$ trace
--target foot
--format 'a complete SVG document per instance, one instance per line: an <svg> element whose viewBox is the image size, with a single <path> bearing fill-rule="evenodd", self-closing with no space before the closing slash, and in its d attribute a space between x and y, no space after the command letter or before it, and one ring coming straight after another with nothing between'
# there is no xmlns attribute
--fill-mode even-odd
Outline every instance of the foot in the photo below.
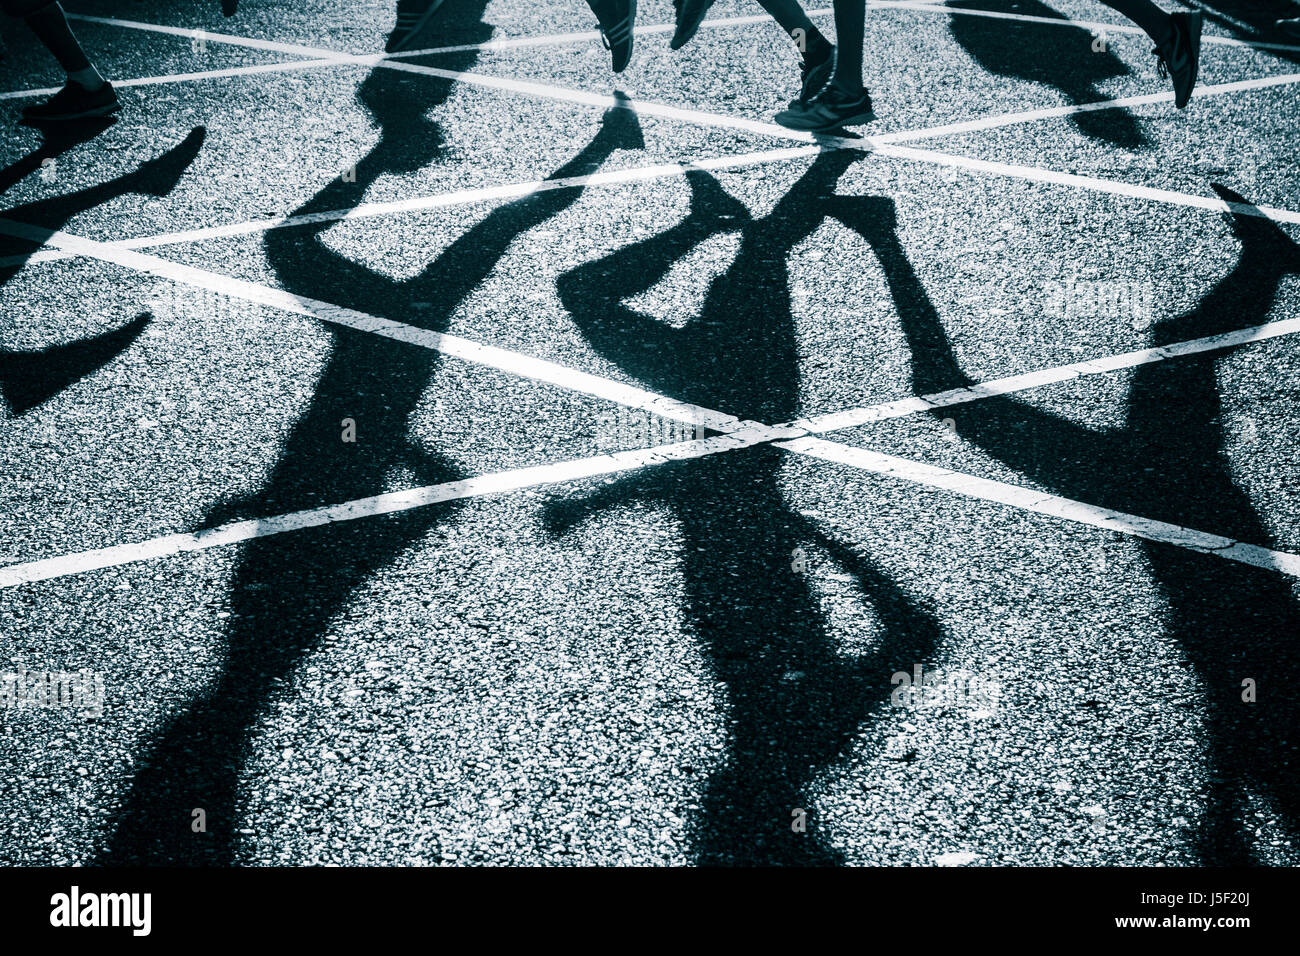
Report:
<svg viewBox="0 0 1300 956"><path fill-rule="evenodd" d="M237 11L238 4L238 0L221 0L221 6L224 17L233 17Z"/></svg>
<svg viewBox="0 0 1300 956"><path fill-rule="evenodd" d="M1290 38L1300 40L1300 17L1296 18L1278 20L1275 25L1278 30Z"/></svg>
<svg viewBox="0 0 1300 956"><path fill-rule="evenodd" d="M602 117L602 134L607 134L613 139L609 149L642 150L646 147L637 113L627 107L631 102L628 96L618 89L614 93L615 100L622 105L608 108Z"/></svg>
<svg viewBox="0 0 1300 956"><path fill-rule="evenodd" d="M597 17L604 46L612 53L612 68L614 73L620 73L625 69L631 57L633 49L633 32L637 5L636 0L586 0Z"/></svg>
<svg viewBox="0 0 1300 956"><path fill-rule="evenodd" d="M1196 82L1199 69L1199 54L1203 16L1200 12L1171 14L1172 30L1170 39L1152 52L1158 57L1158 69L1162 77L1172 78L1175 94L1175 105L1179 110L1186 106Z"/></svg>
<svg viewBox="0 0 1300 956"><path fill-rule="evenodd" d="M674 50L679 49L692 39L715 0L674 0L676 27L674 34L670 42L670 48Z"/></svg>
<svg viewBox="0 0 1300 956"><path fill-rule="evenodd" d="M176 186L180 179L189 168L200 151L206 138L206 127L199 126L194 128L182 141L166 153L144 163L132 175L132 189L136 192L155 196L160 198L170 193Z"/></svg>
<svg viewBox="0 0 1300 956"><path fill-rule="evenodd" d="M23 108L22 115L24 120L35 123L71 121L104 116L117 112L121 107L111 83L105 81L98 89L90 90L71 80L61 90L44 102Z"/></svg>
<svg viewBox="0 0 1300 956"><path fill-rule="evenodd" d="M824 89L829 81L833 71L834 59L834 49L832 45L822 60L811 62L805 58L801 67L801 86L799 96L788 104L790 109L806 106L808 102Z"/></svg>
<svg viewBox="0 0 1300 956"><path fill-rule="evenodd" d="M412 48L412 43L425 28L444 0L399 0L397 7L397 16L396 25L389 37L385 48L388 54Z"/></svg>
<svg viewBox="0 0 1300 956"><path fill-rule="evenodd" d="M846 126L863 124L875 118L870 97L864 89L860 94L846 94L832 82L804 104L797 104L777 114L775 121L788 129L818 133L829 133Z"/></svg>

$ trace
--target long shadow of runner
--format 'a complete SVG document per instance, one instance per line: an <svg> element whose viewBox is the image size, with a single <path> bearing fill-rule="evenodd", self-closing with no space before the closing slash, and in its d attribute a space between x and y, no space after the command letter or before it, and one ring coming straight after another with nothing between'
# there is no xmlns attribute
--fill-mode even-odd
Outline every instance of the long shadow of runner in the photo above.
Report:
<svg viewBox="0 0 1300 956"><path fill-rule="evenodd" d="M1287 581L1274 572L1145 540L1141 544L1170 609L1168 634L1179 642L1203 685L1208 733L1207 807L1196 849L1206 865L1242 864L1257 858L1243 813L1250 793L1268 796L1293 840L1300 817L1300 725L1295 688L1300 686L1300 662L1294 636L1300 632L1300 613ZM1059 495L1268 547L1271 537L1246 494L1235 483L1224 455L1215 366L1231 349L1140 366L1129 391L1127 424L1117 429L1092 429L1008 396L982 399L954 417L959 436ZM1282 277L1300 272L1300 249L1275 223L1235 213L1231 223L1243 249L1236 265L1190 313L1161 319L1153 328L1153 346L1231 331L1265 321ZM878 200L874 206L847 207L840 218L870 241L883 267L911 350L914 391L920 395L973 384L959 365L942 325L894 232L892 201ZM1242 702L1242 680L1253 678L1261 689L1257 703ZM1249 204L1234 192L1215 185L1224 200Z"/></svg>
<svg viewBox="0 0 1300 956"><path fill-rule="evenodd" d="M13 351L0 347L0 407L7 405L12 416L22 415L98 369L130 347L151 321L149 313L141 313L125 325L100 335L35 351ZM172 150L115 179L68 194L35 201L0 212L3 219L56 231L77 215L119 197L133 193L157 197L165 196L173 189L202 146L205 130L199 126ZM44 159L52 159L89 140L111 125L111 121L99 121L45 130L42 145L0 172L0 194L43 166ZM43 248L41 243L0 234L0 278L0 287L7 283L25 267L29 259Z"/></svg>
<svg viewBox="0 0 1300 956"><path fill-rule="evenodd" d="M1075 106L1107 99L1095 88L1100 81L1129 74L1129 68L1109 50L1093 48L1094 40L1087 30L1038 23L995 19L966 15L951 16L950 33L984 70L994 74L1055 87ZM1076 114L1070 119L1083 134L1134 151L1150 145L1135 118L1124 108ZM1036 0L958 0L947 5L953 9L972 9L1067 20L1060 12Z"/></svg>
<svg viewBox="0 0 1300 956"><path fill-rule="evenodd" d="M239 803L238 784L255 728L300 662L317 646L331 621L369 577L423 537L432 525L451 522L457 505L447 504L250 542L241 553L231 584L231 618L224 665L219 679L160 733L133 784L113 838L100 863L229 863L236 858L235 818ZM466 478L451 461L415 446L409 438L410 419L439 365L436 352L349 330L339 330L311 403L294 426L261 496L210 516L210 523L241 515L275 513L380 494L396 470L409 467L422 485ZM445 330L454 312L492 270L516 238L562 212L581 196L581 187L542 192L498 208L464 234L417 277L396 282L332 251L320 241L328 223L271 232L266 237L267 254L285 289L377 315L387 313L419 328ZM296 212L302 214L355 206L371 183L386 171L415 168L436 149L437 137L408 140L415 110L391 97L392 73L376 70L360 92L384 127L379 144L356 166L356 182L334 181ZM592 172L616 149L642 149L640 127L630 111L612 109L594 139L550 178L581 176ZM340 442L340 424L351 417L358 428L356 445ZM208 832L191 833L191 810L205 809ZM432 302L433 309L411 319L415 301Z"/></svg>
<svg viewBox="0 0 1300 956"><path fill-rule="evenodd" d="M759 448L658 467L606 486L589 497L556 503L547 510L550 532L561 536L595 511L639 500L658 501L672 510L682 537L685 621L706 648L713 671L728 686L727 760L710 778L702 811L689 825L697 859L706 864L835 864L841 856L821 838L807 789L816 772L834 761L890 691L889 674L917 662L928 662L942 637L939 622L908 598L876 565L837 542L785 504L780 485L781 452ZM823 153L766 217L756 221L706 173L690 173L691 213L680 224L562 276L557 289L593 348L643 383L678 398L762 421L791 421L798 410L798 363L786 260L792 248L813 232L843 198L834 195L835 184L854 157L846 151ZM682 328L669 327L622 304L657 283L680 258L711 235L738 229L742 241L734 264L710 287L701 313ZM791 570L792 553L801 546L820 551L851 576L876 613L883 636L872 654L853 659L838 652L819 601L806 577ZM792 830L794 809L809 811L807 833Z"/></svg>

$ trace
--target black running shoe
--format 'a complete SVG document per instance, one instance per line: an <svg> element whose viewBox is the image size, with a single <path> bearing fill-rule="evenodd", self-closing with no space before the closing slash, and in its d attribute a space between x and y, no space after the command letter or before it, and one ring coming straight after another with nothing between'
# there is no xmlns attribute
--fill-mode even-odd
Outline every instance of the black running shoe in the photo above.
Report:
<svg viewBox="0 0 1300 956"><path fill-rule="evenodd" d="M89 90L70 79L61 90L42 103L26 107L22 111L23 120L34 123L71 121L104 116L117 112L121 107L111 83L106 82L96 90Z"/></svg>
<svg viewBox="0 0 1300 956"><path fill-rule="evenodd" d="M615 73L621 73L630 61L633 49L633 31L637 7L636 0L586 0L589 6L597 17L603 42L612 55L612 68Z"/></svg>
<svg viewBox="0 0 1300 956"><path fill-rule="evenodd" d="M385 49L388 53L398 52L405 49L409 49L412 42L427 25L434 14L442 4L443 0L398 0L396 26L389 36Z"/></svg>
<svg viewBox="0 0 1300 956"><path fill-rule="evenodd" d="M834 62L834 47L832 46L823 60L810 64L807 60L803 61L801 68L801 86L799 96L788 104L790 109L804 106L827 85L833 72Z"/></svg>
<svg viewBox="0 0 1300 956"><path fill-rule="evenodd" d="M670 43L670 49L678 50L693 38L706 15L716 0L674 0L676 28Z"/></svg>
<svg viewBox="0 0 1300 956"><path fill-rule="evenodd" d="M1158 57L1158 69L1162 78L1172 78L1175 94L1175 107L1181 109L1187 105L1196 82L1199 70L1199 55L1203 17L1200 12L1184 13L1171 13L1172 27L1171 41L1151 51Z"/></svg>
<svg viewBox="0 0 1300 956"><path fill-rule="evenodd" d="M1300 40L1300 18L1278 20L1275 25L1278 30L1290 38Z"/></svg>
<svg viewBox="0 0 1300 956"><path fill-rule="evenodd" d="M223 15L226 17L233 17L237 11L238 4L238 0L221 0L221 4Z"/></svg>
<svg viewBox="0 0 1300 956"><path fill-rule="evenodd" d="M776 115L775 121L782 126L794 130L816 133L829 133L846 126L863 124L875 118L870 97L865 89L859 97L843 93L834 83L830 83L804 104L796 104Z"/></svg>

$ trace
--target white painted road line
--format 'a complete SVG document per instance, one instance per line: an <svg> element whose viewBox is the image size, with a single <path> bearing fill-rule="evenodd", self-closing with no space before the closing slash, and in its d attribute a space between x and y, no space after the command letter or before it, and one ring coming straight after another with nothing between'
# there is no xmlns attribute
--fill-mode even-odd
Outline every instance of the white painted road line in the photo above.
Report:
<svg viewBox="0 0 1300 956"><path fill-rule="evenodd" d="M777 124L597 93L487 74L453 70L395 61L382 55L359 56L313 47L240 38L222 34L204 34L210 40L302 56L338 59L343 62L380 67L540 98L596 107L629 109L637 114L801 142L819 142L829 145L871 149L881 144L902 142L910 138L928 138L931 134L926 130L867 137L861 140L824 137L786 129ZM1127 102L1147 104L1173 100L1172 91L1138 97L1007 114L953 125L949 132L960 132L1112 108ZM1197 90L1197 96L1210 96L1300 82L1300 73L1203 87ZM189 31L152 24L98 17L84 17L90 21L124 27L189 35Z"/></svg>
<svg viewBox="0 0 1300 956"><path fill-rule="evenodd" d="M893 9L1031 23L1047 26L1073 28L1091 33L1145 35L1142 29L1130 23L1113 23L1055 18L970 8L952 8L937 2L894 2L890 0L868 0L867 7L883 11ZM389 59L406 58L451 53L557 45L598 41L601 35L595 30L530 37L501 38L475 43L426 48L385 55ZM224 43L251 39L211 33L194 28L175 27L69 13L69 18L110 25L128 26L190 38L200 34L207 40ZM1204 34L1201 43L1280 52L1300 52L1300 45L1247 40ZM723 28L772 23L770 16L764 14L704 20L701 29ZM664 23L638 26L633 31L639 37L673 32L675 25ZM829 7L808 11L809 17L830 17L834 12Z"/></svg>
<svg viewBox="0 0 1300 956"><path fill-rule="evenodd" d="M972 171L1040 183L1065 186L1097 192L1217 212L1230 212L1268 219L1281 223L1300 223L1300 212L1272 207L1227 202L1216 196L1199 196L1045 169L982 160L934 151L894 145L883 145L878 150L881 154Z"/></svg>
<svg viewBox="0 0 1300 956"><path fill-rule="evenodd" d="M558 189L640 182L683 175L692 171L718 171L809 157L822 150L821 146L811 145L708 158L676 164L664 164L618 170L580 176L541 180L465 190L382 203L368 203L349 208L273 219L259 220L114 241L105 244L126 249L141 249L265 232L277 229L430 210L456 205L507 200ZM0 258L0 268L69 258L78 254L66 251L46 250L31 255Z"/></svg>
<svg viewBox="0 0 1300 956"><path fill-rule="evenodd" d="M340 504L266 518L238 521L203 531L167 535L140 542L0 567L0 588L67 576L231 544L334 523L406 511L438 503L608 475L673 461L687 460L766 443L795 432L781 427L751 426L713 437L501 472L453 482L380 495Z"/></svg>
<svg viewBox="0 0 1300 956"><path fill-rule="evenodd" d="M869 0L868 6L872 8L896 8L932 13L943 13L953 16L966 16L1024 22L1057 27L1071 27L1101 34L1128 34L1146 37L1145 31L1129 22L1121 24L1047 17L970 8L954 8L933 2L927 3L904 0ZM1300 52L1300 45L1281 43L1245 40L1203 33L1202 44L1230 46L1280 52Z"/></svg>
<svg viewBox="0 0 1300 956"><path fill-rule="evenodd" d="M37 242L43 242L134 271L218 292L232 297L450 355L469 362L651 412L661 416L722 431L737 428L737 418L672 399L632 386L504 349L483 345L454 335L432 331L257 284L225 276L104 243L0 218L0 232Z"/></svg>
<svg viewBox="0 0 1300 956"><path fill-rule="evenodd" d="M792 427L743 423L733 432L708 438L512 470L261 519L240 521L201 531L160 536L145 541L0 567L0 588L53 579L340 522L411 510L432 504L561 483L707 456L768 443L792 452L1040 514L1144 538L1300 577L1300 557L1215 535L917 462L811 437L787 437L800 431Z"/></svg>
<svg viewBox="0 0 1300 956"><path fill-rule="evenodd" d="M869 138L873 146L947 136L980 131L1054 118L1061 118L1092 112L1149 105L1174 101L1172 92L1125 97L1088 103L1054 107L992 116L917 130L882 134ZM1208 97L1292 85L1300 81L1300 74L1292 73L1220 84L1199 86L1193 92L1193 97Z"/></svg>
<svg viewBox="0 0 1300 956"><path fill-rule="evenodd" d="M339 65L335 58L316 58L204 71L137 78L113 79L114 88L123 88L187 82L221 78L254 75L324 67ZM19 99L53 94L60 90L56 87L0 93L0 100Z"/></svg>
<svg viewBox="0 0 1300 956"><path fill-rule="evenodd" d="M188 285L441 352L474 363L646 411L678 421L700 424L717 431L730 431L745 424L731 415L677 401L659 394L501 348L483 345L451 334L435 332L265 286L191 267L121 247L0 218L0 231L35 242L48 242L63 250ZM1032 389L1043 385L1286 336L1300 331L1300 318L1286 319L1214 335L1034 371L948 391L804 418L788 424L806 434L822 434L878 421Z"/></svg>
<svg viewBox="0 0 1300 956"><path fill-rule="evenodd" d="M1098 507L1063 497L949 470L872 451L814 438L805 438L776 444L783 448L816 458L988 501L1000 503L1022 510L1123 533L1148 540L1177 546L1281 573L1293 577L1300 577L1300 556L1272 550L1201 531Z"/></svg>
<svg viewBox="0 0 1300 956"><path fill-rule="evenodd" d="M1300 557L1028 490L809 437L809 425L821 431L872 421L872 409L858 409L770 427L520 354L421 329L69 235L0 219L0 232L77 248L84 254L133 269L384 336L678 420L701 424L726 435L661 447L520 470L387 495L269 519L241 522L194 534L169 535L146 542L0 568L0 586L50 578L349 519L407 509L459 497L498 492L690 458L770 442L780 448L1054 516L1145 537L1300 576ZM880 417L891 417L1028 388L1080 374L1092 374L1276 337L1300 330L1300 320L1285 320L1235 332L1003 379L966 389L879 405Z"/></svg>
<svg viewBox="0 0 1300 956"><path fill-rule="evenodd" d="M887 419L897 418L1028 390L1089 375L1103 374L1184 356L1240 346L1300 332L1300 318L1280 320L1217 335L1204 337L982 382L971 386L869 406L802 418L789 423L812 434L824 434Z"/></svg>
<svg viewBox="0 0 1300 956"><path fill-rule="evenodd" d="M497 39L476 43L428 48L391 54L389 58L412 58L422 56L466 52L503 50L599 41L602 35L597 31L582 31L531 37L520 37ZM718 29L761 24L774 25L772 18L765 14L709 19L700 22L700 29ZM675 23L637 25L633 30L634 36L646 36L668 34L675 32ZM830 8L807 11L809 17L830 16L834 11Z"/></svg>
<svg viewBox="0 0 1300 956"><path fill-rule="evenodd" d="M898 147L901 142L1038 121L1088 111L1171 100L1171 94L1154 94L1075 106L1018 112L966 122L893 133L857 140L832 139L800 148L787 148L553 180L540 180L360 206L286 218L253 221L115 241L110 244L133 250L269 231L275 229L346 219L356 219L433 209L458 204L515 198L531 193L575 186L604 185L646 181L683 174L693 169L718 170L781 162L810 156L823 149L844 148L873 149L881 155L1016 178L1214 211L1232 211L1282 222L1300 222L1300 213L1273 207L1226 203L1217 197L1194 195L1042 169L980 160L932 150ZM1300 82L1300 73L1200 88L1198 95L1215 95ZM31 255L0 258L0 268L60 260L76 254L64 251L46 250ZM629 101L609 99L607 106L622 107ZM303 65L328 65L328 60L303 61Z"/></svg>

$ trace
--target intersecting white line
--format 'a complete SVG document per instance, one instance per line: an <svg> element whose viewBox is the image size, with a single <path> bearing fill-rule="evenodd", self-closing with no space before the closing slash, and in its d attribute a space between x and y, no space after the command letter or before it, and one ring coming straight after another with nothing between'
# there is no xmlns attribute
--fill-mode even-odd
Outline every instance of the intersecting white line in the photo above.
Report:
<svg viewBox="0 0 1300 956"><path fill-rule="evenodd" d="M333 523L405 511L438 503L611 474L678 460L686 460L763 443L797 432L761 426L703 439L500 472L454 482L384 494L340 504L260 519L240 521L197 532L166 535L145 541L0 567L0 588L66 576L245 541Z"/></svg>
<svg viewBox="0 0 1300 956"><path fill-rule="evenodd" d="M263 74L339 65L335 58L315 58L281 62L148 77L112 80L114 87L120 88L178 83L221 78ZM0 93L0 100L18 99L57 93L60 87L52 87Z"/></svg>
<svg viewBox="0 0 1300 956"><path fill-rule="evenodd" d="M1132 24L1054 18L987 10L946 7L942 3L898 2L891 0L868 0L867 7L883 10L894 9L1024 22L1057 27L1068 27L1099 33L1146 35L1142 29ZM511 49L596 41L601 38L598 31L578 31L532 37L501 38L474 43L425 48L386 55L393 59L485 50ZM227 43L240 39L226 34L215 34L201 29L175 27L68 13L69 18L110 25L127 25L185 37L201 34L205 39ZM1282 52L1300 52L1300 45L1239 39L1207 34L1202 36L1202 44L1219 45ZM770 23L771 17L764 14L704 20L700 27L711 29ZM650 24L634 27L634 35L643 36L674 32L675 24ZM830 7L807 11L808 17L825 17L834 14Z"/></svg>
<svg viewBox="0 0 1300 956"><path fill-rule="evenodd" d="M264 232L274 229L348 219L356 219L434 209L452 205L504 199L573 186L606 185L646 181L684 174L692 170L718 170L773 163L812 155L822 149L843 148L871 149L882 155L1010 177L1219 212L1228 211L1290 223L1300 223L1300 212L1265 206L1229 203L1217 197L1201 196L1025 166L987 161L930 150L900 147L901 142L1002 127L1091 111L1167 101L1172 94L1152 94L1086 104L1016 112L965 122L878 135L859 140L825 139L804 148L762 151L580 176L480 188L382 203L363 204L347 209L208 227L114 241L121 248L138 249ZM1297 83L1300 73L1198 88L1197 95L1208 96ZM77 255L69 251L45 250L30 256L0 257L0 268L59 260ZM612 108L636 108L635 102L611 97L605 104ZM784 135L790 132L774 124L764 124Z"/></svg>
<svg viewBox="0 0 1300 956"><path fill-rule="evenodd" d="M887 8L891 7L933 13L946 13L953 16L967 16L1034 23L1043 25L1080 28L1096 33L1122 33L1146 36L1145 31L1135 25L1053 18L978 9L945 7L940 3L908 2L904 0L869 0L868 7ZM1202 38L1202 44L1242 47L1267 51L1290 52L1300 52L1300 45L1248 40L1205 34Z"/></svg>
<svg viewBox="0 0 1300 956"><path fill-rule="evenodd" d="M1220 334L1054 367L982 382L969 386L874 405L805 417L789 423L812 434L822 434L860 426L887 419L897 418L1028 390L1092 375L1104 374L1181 357L1236 347L1300 333L1300 318L1275 321Z"/></svg>
<svg viewBox="0 0 1300 956"><path fill-rule="evenodd" d="M644 467L657 461L677 460L765 442L805 454L1038 512L1141 536L1300 576L1300 558L1217 536L1116 512L998 482L978 478L809 437L788 437L792 434L808 436L806 430L793 426L770 426L737 420L732 416L680 402L639 389L496 348L343 309L330 304L235 280L66 234L10 222L2 222L3 231L135 269L210 288L216 284L219 290L255 301L452 354L473 361L650 410L667 417L704 424L731 436L747 433L742 445L720 443L718 439L703 439L671 446L680 450L666 457L652 457L664 448L621 453L626 468ZM582 476L620 470L617 456L598 456L588 459L529 469L382 496L276 518L237 523L194 535L169 535L151 542L0 568L0 586L74 573L83 570L205 547L357 517L405 509L457 497L518 487L519 475L529 474L534 484ZM322 56L324 62L368 63L473 82L485 79L477 75L415 67L407 64L376 63L377 57L360 57L307 48L288 49L268 41L252 41L246 44L280 48L280 52ZM735 119L649 104L651 114L697 122L701 116L711 125L735 126ZM500 85L533 95L555 96L551 88L508 80L478 85ZM952 165L971 161L909 149L900 155L931 154ZM1157 361L1174 353L1156 356L1162 350L1145 350L1143 361ZM590 101L592 94L565 90L566 98ZM1019 167L979 163L989 171L1023 170ZM956 400L956 392L969 393L961 401L975 400L977 388L944 393ZM864 410L821 417L844 422L844 415L862 414ZM1037 174L1089 181L1041 170L1028 170ZM1001 390L985 394L1006 394L1009 380L1002 380ZM622 105L596 96L596 105ZM1170 97L1166 94L1141 100L1154 103ZM882 142L882 153L901 148ZM1134 357L1143 353L1130 353L1130 364L1142 364ZM772 125L739 121L746 127ZM166 32L187 32L138 24ZM1261 326L1252 331L1259 337L1265 337ZM637 112L646 112L647 104L637 104ZM1226 346L1203 344L1198 350ZM1273 336L1291 332L1275 328ZM1024 382L1032 381L1032 375L1018 377ZM927 402L925 408L941 407L934 402ZM133 26L125 21L108 21Z"/></svg>
<svg viewBox="0 0 1300 956"><path fill-rule="evenodd" d="M876 150L881 154L1011 178L1056 185L1060 185L1098 192L1217 212L1231 212L1283 223L1300 223L1300 212L1268 206L1259 206L1226 201L1216 196L1201 196L1033 167L977 159L934 151L887 144Z"/></svg>
<svg viewBox="0 0 1300 956"><path fill-rule="evenodd" d="M669 418L721 430L735 427L735 417L675 400L632 386L501 348L481 344L461 337L418 327L251 282L241 280L74 235L0 218L0 232L35 242L46 242L61 248L76 250L80 255L121 266L126 269L206 289L258 304L450 355L466 361L648 411Z"/></svg>
<svg viewBox="0 0 1300 956"><path fill-rule="evenodd" d="M502 50L598 41L601 35L598 31L580 31L546 36L496 39L482 42L435 47L386 54L385 59L407 59L433 55L466 52ZM973 16L1081 28L1092 32L1144 34L1140 28L1127 24L1066 20L992 11L946 8L939 2L921 3L875 2L867 5L874 8L894 7L929 12L944 12L956 16ZM292 62L170 75L114 80L116 86L140 86L298 69L302 64ZM1248 41L1205 34L1202 43L1300 53L1300 45ZM770 15L763 14L705 20L700 25L700 29L716 29L770 23ZM0 99L18 99L54 93L59 88L41 88L1 93ZM638 36L672 33L676 24L650 24L636 27L633 32ZM171 28L165 32L192 37L198 33L216 40L217 36L195 29ZM833 10L827 8L807 11L809 17L832 16ZM314 66L339 65L339 59L317 61ZM68 14L72 19L92 19L78 14Z"/></svg>
<svg viewBox="0 0 1300 956"><path fill-rule="evenodd" d="M1007 505L1018 509L1126 534L1152 541L1173 545L1300 578L1300 555L1277 551L1169 523L1103 508L1055 495L844 444L815 438L804 438L775 444L779 447L813 457L975 498Z"/></svg>
<svg viewBox="0 0 1300 956"><path fill-rule="evenodd" d="M112 241L105 244L127 249L142 249L228 237L261 233L283 228L432 210L450 206L513 199L559 189L633 183L684 175L692 171L714 171L740 168L752 165L776 163L812 156L821 151L823 147L812 145L706 158L679 163L660 164L575 176L483 187L380 203L364 203L349 208L238 223ZM0 268L76 257L77 252L46 249L31 255L0 258Z"/></svg>
<svg viewBox="0 0 1300 956"><path fill-rule="evenodd" d="M383 59L398 60L440 54L507 49L596 41L602 36L597 30L536 37L522 37L387 53ZM296 61L188 73L112 80L116 87L129 87L244 75L256 72L267 73L297 69L307 64ZM769 15L756 15L706 20L699 24L701 28L722 28L773 22ZM58 92L58 86L0 93L0 100L28 98ZM207 33L199 29L167 28L164 32L192 37L198 36L229 44L231 38ZM636 27L633 32L639 36L674 32L675 24L656 24ZM333 57L311 61L313 65L345 65L346 61ZM808 11L809 16L831 15L832 9ZM95 18L69 13L68 18L95 21ZM113 25L129 23L136 29L145 25L124 21Z"/></svg>
<svg viewBox="0 0 1300 956"><path fill-rule="evenodd" d="M622 99L614 96L486 74L445 69L396 61L385 54L355 55L321 48L219 34L204 34L206 39L286 54L338 60L342 63L378 67L429 76L546 99L550 99L603 108L624 108L643 115L747 132L802 142L819 142L861 147L935 135L984 129L1021 122L1131 105L1146 105L1174 100L1172 92L1129 97L1100 104L1083 104L1005 114L959 124L941 133L915 131L867 137L863 140L829 138L787 129L777 124L677 107L646 101ZM1300 79L1300 73L1198 87L1192 95L1201 97L1295 83ZM82 17L90 21L128 28L187 35L192 32L179 28L110 18Z"/></svg>
<svg viewBox="0 0 1300 956"><path fill-rule="evenodd" d="M133 269L390 338L681 421L702 424L723 436L504 472L263 519L238 522L200 532L167 535L147 541L0 567L0 588L337 522L420 507L428 504L623 471L767 443L791 451L1057 517L1180 546L1300 577L1300 557L1196 530L1100 508L1080 502L810 437L812 431L827 431L1030 388L1047 383L1285 335L1300 330L1300 320L1285 320L1234 332L1022 375L948 392L768 426L514 352L423 329L71 235L0 219L0 231L35 241L76 248L86 255Z"/></svg>

